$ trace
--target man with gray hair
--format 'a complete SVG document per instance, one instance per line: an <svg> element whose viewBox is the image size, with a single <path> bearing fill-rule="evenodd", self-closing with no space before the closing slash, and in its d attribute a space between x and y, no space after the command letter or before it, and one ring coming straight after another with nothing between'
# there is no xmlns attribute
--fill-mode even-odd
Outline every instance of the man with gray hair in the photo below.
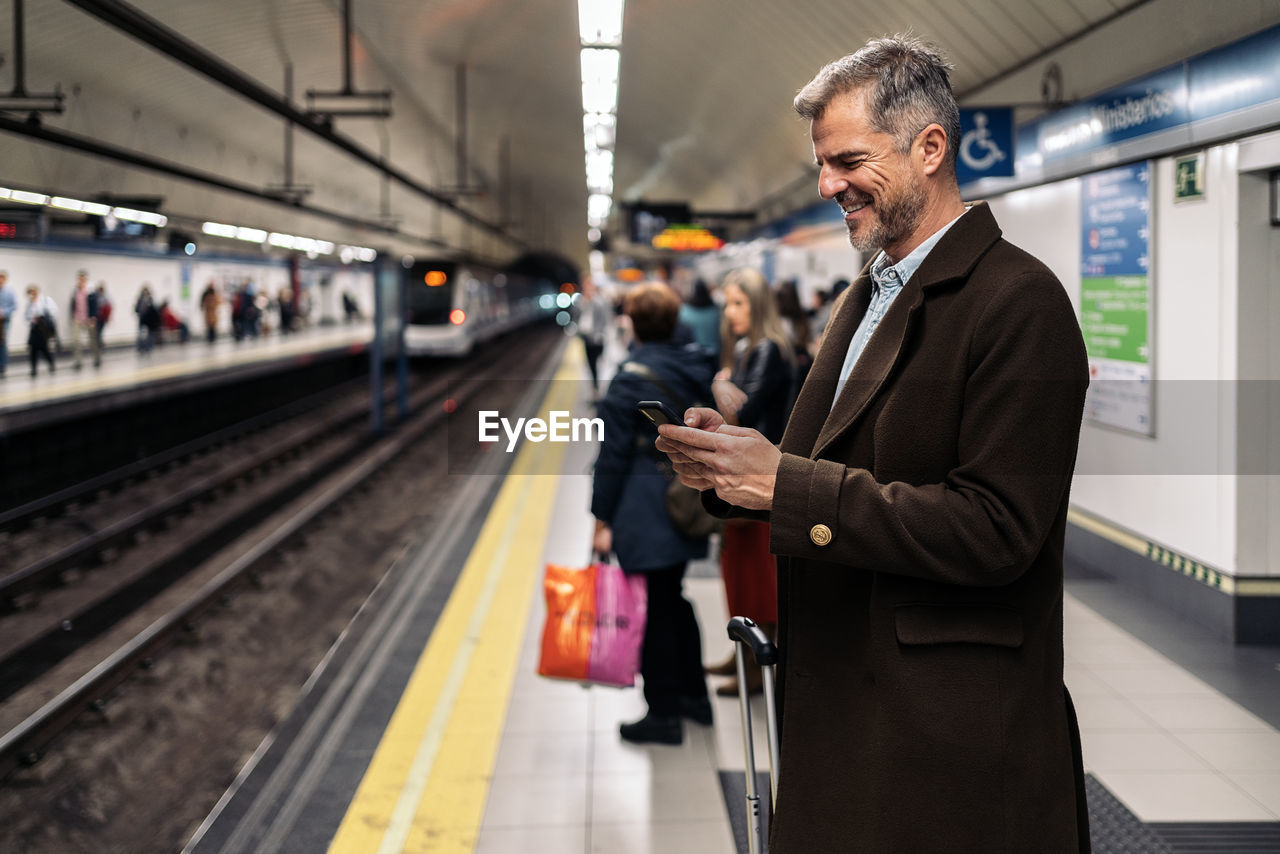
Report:
<svg viewBox="0 0 1280 854"><path fill-rule="evenodd" d="M1068 497L1088 376L1081 331L1063 286L1042 263L1006 241L986 204L964 205L954 173L960 123L945 61L934 47L908 37L878 39L823 68L795 99L795 108L810 124L820 195L840 205L851 243L869 259L858 280L840 296L779 448L753 430L732 427L711 409L689 409L683 426L663 426L659 442L686 484L704 490L704 504L718 515L768 519L779 564L781 771L770 844L772 854L861 851L883 854L1076 854L1090 850L1078 726L1063 681L1063 553Z"/></svg>

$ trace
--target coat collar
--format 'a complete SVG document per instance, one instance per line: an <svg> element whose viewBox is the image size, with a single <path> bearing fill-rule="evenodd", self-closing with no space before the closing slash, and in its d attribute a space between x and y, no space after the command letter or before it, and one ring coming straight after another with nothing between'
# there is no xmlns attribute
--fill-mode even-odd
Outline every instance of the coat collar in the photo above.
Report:
<svg viewBox="0 0 1280 854"><path fill-rule="evenodd" d="M839 397L831 406L846 351L871 299L870 261L834 308L819 354L798 397L782 443L783 451L816 458L840 435L852 426L880 391L904 348L928 289L958 281L962 285L984 254L1000 239L1001 232L986 203L976 203L955 223L924 260L893 303L860 356Z"/></svg>

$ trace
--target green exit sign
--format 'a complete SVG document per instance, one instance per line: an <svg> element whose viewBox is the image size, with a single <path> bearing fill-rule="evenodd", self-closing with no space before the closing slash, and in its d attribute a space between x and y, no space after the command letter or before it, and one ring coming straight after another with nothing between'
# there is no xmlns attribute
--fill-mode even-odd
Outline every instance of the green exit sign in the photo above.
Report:
<svg viewBox="0 0 1280 854"><path fill-rule="evenodd" d="M1174 185L1174 203L1180 202L1203 199L1205 195L1205 182L1204 151L1194 154L1175 158Z"/></svg>

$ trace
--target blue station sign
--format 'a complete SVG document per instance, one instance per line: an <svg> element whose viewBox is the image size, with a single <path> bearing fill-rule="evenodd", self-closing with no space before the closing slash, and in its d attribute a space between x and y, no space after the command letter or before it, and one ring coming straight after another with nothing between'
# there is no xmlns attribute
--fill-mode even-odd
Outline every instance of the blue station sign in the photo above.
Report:
<svg viewBox="0 0 1280 854"><path fill-rule="evenodd" d="M1013 111L1011 107L960 109L961 138L957 154L956 166L957 180L961 185L986 177L1005 177L1014 175L1014 152Z"/></svg>
<svg viewBox="0 0 1280 854"><path fill-rule="evenodd" d="M1280 112L1280 25L1145 76L1016 127L1017 165L1013 175L1042 179L1092 165L1091 156L1117 146L1126 147L1125 157L1145 157L1273 127ZM1153 140L1150 148L1124 146L1128 142L1149 137Z"/></svg>
<svg viewBox="0 0 1280 854"><path fill-rule="evenodd" d="M1181 65L1145 77L1058 112L1039 123L1037 133L1037 147L1046 162L1069 155L1106 147L1122 141L1187 124L1191 117L1188 105L1187 73Z"/></svg>

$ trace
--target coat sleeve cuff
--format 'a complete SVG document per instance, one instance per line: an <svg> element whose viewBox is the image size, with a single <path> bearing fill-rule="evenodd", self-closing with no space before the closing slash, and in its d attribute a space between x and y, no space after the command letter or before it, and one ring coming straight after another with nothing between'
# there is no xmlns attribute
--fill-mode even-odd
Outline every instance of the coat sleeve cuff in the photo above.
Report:
<svg viewBox="0 0 1280 854"><path fill-rule="evenodd" d="M784 453L778 469L771 512L770 550L777 555L827 561L841 545L839 528L841 487L847 470L843 464L829 460L815 460Z"/></svg>
<svg viewBox="0 0 1280 854"><path fill-rule="evenodd" d="M719 519L749 519L769 522L770 515L768 511L747 509L732 504L723 500L712 490L705 490L700 493L703 507L711 515Z"/></svg>

